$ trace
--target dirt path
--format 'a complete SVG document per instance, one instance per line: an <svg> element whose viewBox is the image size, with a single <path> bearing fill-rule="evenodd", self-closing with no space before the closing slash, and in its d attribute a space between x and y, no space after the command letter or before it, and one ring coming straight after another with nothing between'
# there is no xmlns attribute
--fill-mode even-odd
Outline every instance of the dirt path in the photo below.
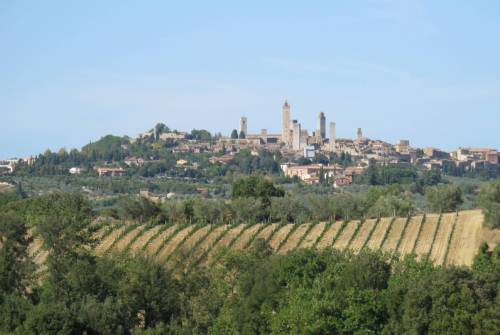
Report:
<svg viewBox="0 0 500 335"><path fill-rule="evenodd" d="M427 255L431 247L433 236L434 235L439 218L439 214L430 214L426 216L426 220L423 224L421 233L415 249L415 253L420 257L423 257Z"/></svg>
<svg viewBox="0 0 500 335"><path fill-rule="evenodd" d="M437 232L435 242L433 246L431 251L430 258L436 265L442 265L444 261L445 254L448 247L449 238L455 221L456 213L447 213L449 214L444 214L438 231Z"/></svg>
<svg viewBox="0 0 500 335"><path fill-rule="evenodd" d="M466 211L459 212L459 215L457 219L457 224L451 243L447 263L457 265L464 265L468 266L472 265L473 259L478 250L481 240L481 230L483 217L480 211L476 210Z"/></svg>
<svg viewBox="0 0 500 335"><path fill-rule="evenodd" d="M364 223L362 227L361 227L353 241L351 243L350 249L355 250L353 251L359 252L363 246L374 226L377 220L375 219L367 219Z"/></svg>
<svg viewBox="0 0 500 335"><path fill-rule="evenodd" d="M305 238L302 243L299 247L302 248L311 248L315 242L316 240L321 234L325 228L327 223L326 222L322 222L314 225L314 226L310 231L308 235Z"/></svg>
<svg viewBox="0 0 500 335"><path fill-rule="evenodd" d="M295 249L300 241L302 237L306 232L310 224L300 224L300 226L291 234L286 242L282 247L279 252L279 253L284 254Z"/></svg>
<svg viewBox="0 0 500 335"><path fill-rule="evenodd" d="M245 248L249 242L258 231L263 225L264 224L256 224L251 227L245 230L245 231L239 238L233 246L232 249L235 250L241 250Z"/></svg>
<svg viewBox="0 0 500 335"><path fill-rule="evenodd" d="M130 251L134 254L135 254L140 251L146 242L153 236L157 233L162 226L161 225L157 225L144 232L141 236L134 241L130 247Z"/></svg>
<svg viewBox="0 0 500 335"><path fill-rule="evenodd" d="M349 242L355 231L360 221L356 220L357 221L352 221L348 223L333 246L334 248L339 250L343 250L347 247Z"/></svg>
<svg viewBox="0 0 500 335"><path fill-rule="evenodd" d="M277 232L274 235L270 241L269 244L273 250L276 250L280 244L282 240L286 237L289 231L293 228L293 224L286 224Z"/></svg>
<svg viewBox="0 0 500 335"><path fill-rule="evenodd" d="M406 231L403 237L400 245L398 251L403 258L407 254L411 252L421 224L423 217L422 215L418 216L412 217L406 229Z"/></svg>
<svg viewBox="0 0 500 335"><path fill-rule="evenodd" d="M380 222L377 225L374 232L373 233L371 238L367 244L367 248L373 250L379 250L380 246L380 245L392 219L393 218L381 218Z"/></svg>
<svg viewBox="0 0 500 335"><path fill-rule="evenodd" d="M318 246L317 244L318 249L331 248L333 240L337 233L340 229L343 223L342 221L335 221L337 222L333 223L324 235L322 239L318 242Z"/></svg>
<svg viewBox="0 0 500 335"><path fill-rule="evenodd" d="M407 218L397 218L393 223L391 227L391 228L382 248L383 251L391 252L391 253L395 251L398 242L402 236L402 231L403 233L404 226L407 221Z"/></svg>

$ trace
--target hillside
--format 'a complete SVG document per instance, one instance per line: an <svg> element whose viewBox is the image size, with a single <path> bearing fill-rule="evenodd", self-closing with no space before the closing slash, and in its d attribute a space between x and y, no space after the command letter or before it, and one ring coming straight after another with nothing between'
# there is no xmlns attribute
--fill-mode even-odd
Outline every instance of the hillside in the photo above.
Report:
<svg viewBox="0 0 500 335"><path fill-rule="evenodd" d="M493 231L482 227L483 216L480 210L470 210L457 213L419 215L409 218L385 218L360 221L309 224L264 224L228 226L191 225L187 226L175 225L163 225L153 226L145 224L122 223L103 227L96 237L99 241L95 251L98 255L114 251L124 251L132 253L144 252L153 257L159 262L169 267L190 266L200 264L208 266L221 247L239 250L247 249L257 239L264 239L276 253L286 253L298 248L332 248L340 250L351 250L358 252L364 249L381 250L385 252L405 254L416 253L420 258L428 257L437 265L461 265L470 266L481 242L486 241L492 246L500 243L500 234L498 230ZM43 262L45 254L39 250L41 243L36 239L30 251L36 256L36 262Z"/></svg>

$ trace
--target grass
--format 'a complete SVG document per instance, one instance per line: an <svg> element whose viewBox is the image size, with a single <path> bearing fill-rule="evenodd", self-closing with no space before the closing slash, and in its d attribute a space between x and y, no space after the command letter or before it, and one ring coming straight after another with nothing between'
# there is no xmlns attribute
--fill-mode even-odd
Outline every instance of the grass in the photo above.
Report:
<svg viewBox="0 0 500 335"><path fill-rule="evenodd" d="M348 225L349 221L343 221L340 228L339 229L336 233L331 242L330 246L333 247L343 231L346 227Z"/></svg>
<svg viewBox="0 0 500 335"><path fill-rule="evenodd" d="M312 249L317 249L317 246L322 239L323 239L325 235L332 225L333 224L336 222L332 221L328 221L330 222L326 223L324 228L320 234L319 235L314 242L312 246Z"/></svg>
<svg viewBox="0 0 500 335"><path fill-rule="evenodd" d="M118 223L109 225L103 235L98 239L101 241L102 241L108 237L111 233L117 229L121 229L120 228L125 225L125 222L121 221Z"/></svg>
<svg viewBox="0 0 500 335"><path fill-rule="evenodd" d="M381 250L383 246L387 239L389 234L392 229L392 227L396 219L396 217L393 217L391 220L389 225L386 231L380 244L378 249Z"/></svg>
<svg viewBox="0 0 500 335"><path fill-rule="evenodd" d="M453 224L452 229L450 233L448 238L448 242L443 261L443 266L446 266L448 259L449 252L451 244L454 234L458 219L458 215L456 215Z"/></svg>
<svg viewBox="0 0 500 335"><path fill-rule="evenodd" d="M184 223L186 224L179 224L173 232L168 236L163 241L158 247L156 251L154 252L154 256L155 258L159 255L161 251L180 231L188 226L190 224Z"/></svg>
<svg viewBox="0 0 500 335"><path fill-rule="evenodd" d="M356 237L360 230L364 224L366 220L363 218L357 225L355 229L346 246L346 249L349 249L352 243L352 242Z"/></svg>
<svg viewBox="0 0 500 335"><path fill-rule="evenodd" d="M201 244L212 233L214 229L218 227L218 226L214 224L209 226L209 228L206 233L197 240L189 250L186 254L181 255L177 261L176 262L173 268L176 269L179 267L182 262L190 258Z"/></svg>
<svg viewBox="0 0 500 335"><path fill-rule="evenodd" d="M270 245L269 244L272 239L280 229L286 225L287 224L281 223L279 223L273 230L270 235L266 238L265 243L266 245Z"/></svg>
<svg viewBox="0 0 500 335"><path fill-rule="evenodd" d="M146 251L147 247L157 238L167 229L173 225L172 223L168 223L170 224L165 224L153 235L149 238L141 248L142 252Z"/></svg>
<svg viewBox="0 0 500 335"><path fill-rule="evenodd" d="M167 264L169 260L173 257L173 255L177 254L184 243L196 232L204 226L204 224L196 224L181 240L170 253L166 256L164 261L162 261L162 264Z"/></svg>
<svg viewBox="0 0 500 335"><path fill-rule="evenodd" d="M265 223L267 224L261 224L261 225L254 234L254 236L253 234L244 246L243 246L242 250L244 250L250 247L262 230L269 226L269 223Z"/></svg>
<svg viewBox="0 0 500 335"><path fill-rule="evenodd" d="M375 230L381 219L379 216L374 224L367 237L367 238L363 244L363 245L360 250L362 250L366 248Z"/></svg>
<svg viewBox="0 0 500 335"><path fill-rule="evenodd" d="M104 253L108 253L112 251L118 242L122 239L128 234L141 225L140 223L135 223L137 224L132 224L127 226L115 239L112 243L107 250L104 251Z"/></svg>
<svg viewBox="0 0 500 335"><path fill-rule="evenodd" d="M278 253L280 250L285 244L293 233L299 228L301 224L295 223L292 228L286 235L284 238L279 244L275 252Z"/></svg>
<svg viewBox="0 0 500 335"><path fill-rule="evenodd" d="M420 226L418 232L411 250L411 253L414 254L416 250L417 245L420 239L421 235L424 225L425 224L427 219L427 215L425 213L420 224Z"/></svg>
<svg viewBox="0 0 500 335"><path fill-rule="evenodd" d="M441 213L437 222L436 227L433 233L433 236L432 240L431 245L427 254L425 258L428 259L429 259L433 250L436 238L437 238L437 234L440 228L442 222L443 216L443 214Z"/></svg>
<svg viewBox="0 0 500 335"><path fill-rule="evenodd" d="M251 228L254 224L245 224L245 226L228 244L226 248L226 251L231 249L232 247L236 242L243 234L247 229ZM209 266L211 266L216 263L217 263L219 259L223 257L226 252L224 251L217 254L217 256L211 261Z"/></svg>
<svg viewBox="0 0 500 335"><path fill-rule="evenodd" d="M205 259L210 253L213 249L224 237L233 227L229 225L228 225L226 229L220 234L200 256L198 259L193 262L192 267L196 266L201 263L201 261Z"/></svg>
<svg viewBox="0 0 500 335"><path fill-rule="evenodd" d="M314 223L311 223L306 230L299 240L295 249L299 249L301 246L306 237L310 234L311 230L318 224L320 223L318 222Z"/></svg>
<svg viewBox="0 0 500 335"><path fill-rule="evenodd" d="M153 228L155 227L155 225L151 223L147 223L149 224L144 225L142 230L131 239L124 249L124 253L128 253L135 242L148 231Z"/></svg>
<svg viewBox="0 0 500 335"><path fill-rule="evenodd" d="M405 223L402 231L395 248L394 250L395 254L398 250L401 244L402 240L404 236L410 221L411 221L412 217L412 216L409 215Z"/></svg>

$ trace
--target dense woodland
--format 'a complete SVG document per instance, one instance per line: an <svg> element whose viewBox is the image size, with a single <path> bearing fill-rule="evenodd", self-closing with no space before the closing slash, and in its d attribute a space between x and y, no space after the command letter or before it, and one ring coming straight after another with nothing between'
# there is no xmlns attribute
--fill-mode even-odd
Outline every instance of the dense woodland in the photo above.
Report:
<svg viewBox="0 0 500 335"><path fill-rule="evenodd" d="M471 268L435 267L426 259L418 261L411 255L403 260L393 255L364 251L358 254L328 250L297 250L284 255L273 254L264 240L254 240L249 251L235 252L222 249L210 266L195 266L179 273L141 254L131 255L106 253L98 257L90 251L96 245L95 234L108 221L137 222L165 225L230 224L328 222L394 216L404 217L425 212L452 212L466 208L482 208L486 226L500 228L500 181L487 181L497 176L491 171L462 172L446 167L441 171L423 171L407 165L371 166L365 175L355 177L354 184L341 190L334 190L326 182L311 186L279 175L279 164L290 159L264 150L256 156L243 149L225 166L209 163L209 154L175 154L170 151L176 141L159 142L150 136L133 143L126 137L107 136L78 150L42 153L33 165L20 165L14 175L1 178L15 186L11 191L0 193L0 334L372 334L497 334L500 327L500 246L492 251L483 244ZM119 162L130 155L152 159L147 165L127 169L127 177L97 178L92 167L107 162ZM28 246L36 239L41 239L49 257L43 265L36 264ZM178 195L160 204L138 196L140 189L162 194L173 192ZM351 156L316 156L313 162L352 165ZM193 130L188 138L211 143L216 137L203 130ZM178 158L199 165L196 170L177 167ZM71 166L82 166L85 172L79 176L67 175ZM171 130L159 124L155 134ZM312 161L301 159L296 162L304 165ZM200 188L208 191L203 197L198 194Z"/></svg>
<svg viewBox="0 0 500 335"><path fill-rule="evenodd" d="M96 241L92 238L100 226L97 216L112 215L126 219L185 224L230 222L323 220L320 216L355 215L356 209L361 214L366 208L352 208L357 202L348 195L307 199L301 202L291 199L281 187L258 175L237 180L233 186L230 201L189 199L160 206L144 199L124 198L114 207L104 209L80 194L57 193L24 199L20 191L1 194L0 202L0 333L11 334L342 334L496 334L500 326L500 246L490 253L486 244L480 249L472 268L435 267L429 262L408 257L403 260L383 254L364 251L358 254L328 250L302 250L283 255L272 254L264 239L254 241L251 251L243 252L222 251L210 267L193 267L181 273L169 269L140 254L134 256L117 254L93 255L90 248ZM484 185L479 196L488 225L500 226L500 181ZM49 255L44 265L38 268L28 251L28 246L34 237L40 237ZM453 210L445 206L458 200L454 189L436 189L429 199L443 210ZM362 201L379 201L375 190Z"/></svg>
<svg viewBox="0 0 500 335"><path fill-rule="evenodd" d="M436 267L425 261L418 262L410 256L403 261L378 253L363 252L357 255L347 252L303 250L283 255L272 254L263 240L256 241L250 252L224 252L210 268L199 267L183 273L174 273L142 255L128 256L113 254L97 257L87 248L94 243L92 236L99 227L93 220L96 214L91 203L80 195L57 193L23 200L4 199L0 216L0 233L2 240L0 251L0 332L7 334L308 334L496 334L500 326L500 297L498 293L500 281L500 247L489 253L486 245L479 251L472 268ZM32 237L27 232L32 228L44 242L43 248L49 252L45 266L37 269L27 250ZM249 180L236 191L235 197L246 196L274 197L279 190L270 185L261 185L254 189ZM490 189L483 196L488 198Z"/></svg>

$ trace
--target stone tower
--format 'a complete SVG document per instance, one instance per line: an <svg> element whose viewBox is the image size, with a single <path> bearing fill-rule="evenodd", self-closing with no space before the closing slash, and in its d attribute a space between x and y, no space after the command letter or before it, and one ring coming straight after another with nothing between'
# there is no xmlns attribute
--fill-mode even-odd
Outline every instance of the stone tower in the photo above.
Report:
<svg viewBox="0 0 500 335"><path fill-rule="evenodd" d="M242 132L246 135L244 136L248 135L247 128L247 118L245 117L241 117L240 120L240 133Z"/></svg>
<svg viewBox="0 0 500 335"><path fill-rule="evenodd" d="M288 146L291 142L290 133L291 132L290 125L290 106L287 101L285 101L282 107L282 142L286 143L284 144Z"/></svg>
<svg viewBox="0 0 500 335"><path fill-rule="evenodd" d="M296 151L300 150L301 148L301 127L300 123L297 122L297 120L293 120L292 126L293 130L292 128L293 135L291 136L293 137L292 144L292 149Z"/></svg>
<svg viewBox="0 0 500 335"><path fill-rule="evenodd" d="M363 139L363 135L362 130L363 129L359 128L357 130L357 138L358 140L362 140Z"/></svg>
<svg viewBox="0 0 500 335"><path fill-rule="evenodd" d="M330 122L329 127L329 148L331 151L335 151L336 147L336 123L334 122Z"/></svg>
<svg viewBox="0 0 500 335"><path fill-rule="evenodd" d="M323 112L320 112L318 115L317 134L323 141L326 137L326 120L325 116Z"/></svg>

